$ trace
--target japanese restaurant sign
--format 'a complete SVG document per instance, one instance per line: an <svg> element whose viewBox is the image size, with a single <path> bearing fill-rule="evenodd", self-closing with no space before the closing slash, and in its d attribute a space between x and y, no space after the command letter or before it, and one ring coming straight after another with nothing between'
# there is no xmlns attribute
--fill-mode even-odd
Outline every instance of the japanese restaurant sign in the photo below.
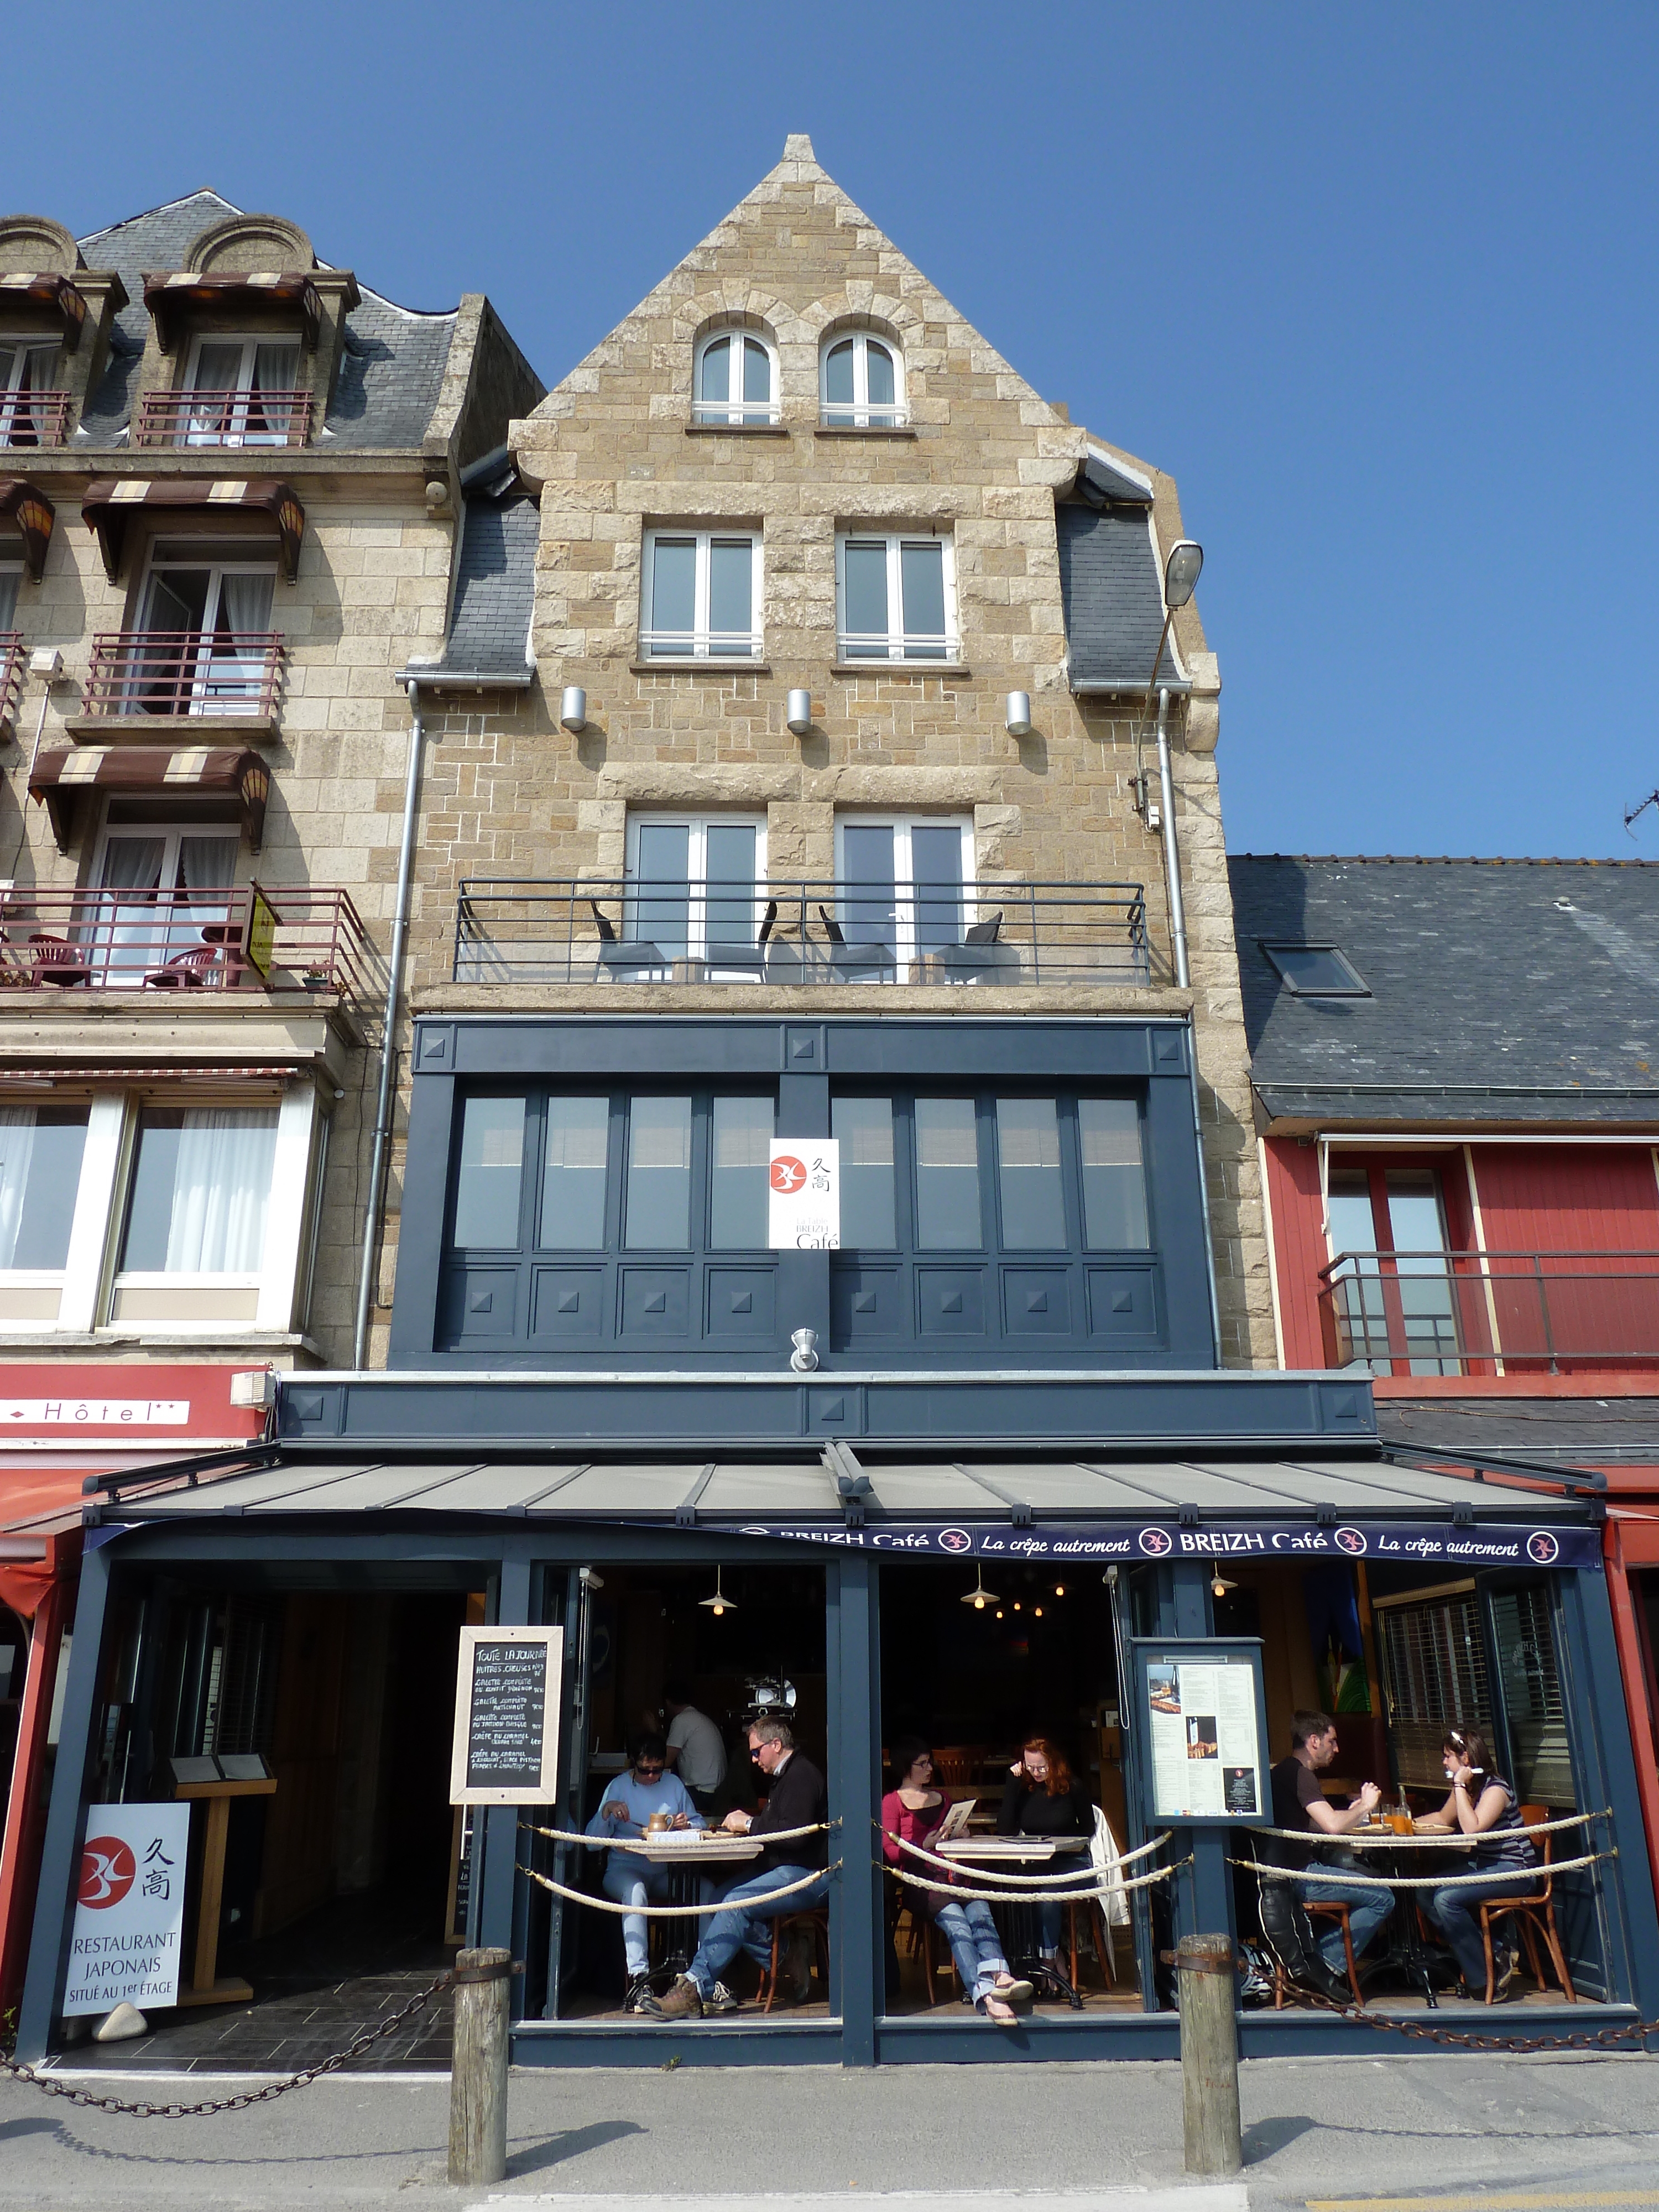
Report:
<svg viewBox="0 0 1659 2212"><path fill-rule="evenodd" d="M775 1138L769 1142L768 1244L772 1249L838 1249L841 1243L839 1140L832 1139L790 1139Z"/></svg>
<svg viewBox="0 0 1659 2212"><path fill-rule="evenodd" d="M450 1802L453 1805L552 1803L556 1798L563 1632L556 1627L464 1628L461 1632L453 1746Z"/></svg>
<svg viewBox="0 0 1659 2212"><path fill-rule="evenodd" d="M1150 1820L1194 1824L1262 1823L1272 1817L1269 1759L1260 1642L1182 1639L1135 1640L1133 1645L1138 1712L1143 1723Z"/></svg>
<svg viewBox="0 0 1659 2212"><path fill-rule="evenodd" d="M108 2013L124 2001L138 2008L169 2006L176 2002L180 1978L185 1878L188 1854L190 1807L187 1803L93 1805L88 1808L63 2011L66 2015Z"/></svg>

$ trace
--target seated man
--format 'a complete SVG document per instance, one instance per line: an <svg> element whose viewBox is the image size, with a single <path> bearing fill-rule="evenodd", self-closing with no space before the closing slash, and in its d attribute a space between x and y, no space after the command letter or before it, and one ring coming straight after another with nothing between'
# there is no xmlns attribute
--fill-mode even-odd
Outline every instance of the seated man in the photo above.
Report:
<svg viewBox="0 0 1659 2212"><path fill-rule="evenodd" d="M585 1832L589 1837L638 1839L653 1814L663 1814L675 1829L707 1826L678 1777L665 1772L666 1748L661 1735L647 1733L635 1739L631 1749L631 1766L611 1780ZM643 1908L648 1897L665 1898L669 1889L669 1868L648 1861L641 1854L613 1850L608 1853L602 1883L607 1895L623 1905ZM641 2010L648 1996L648 1923L643 1911L624 1912L622 1919L627 1977L624 2011Z"/></svg>
<svg viewBox="0 0 1659 2212"><path fill-rule="evenodd" d="M768 1845L753 1868L729 1889L706 1929L688 1971L660 2000L647 1994L639 2008L659 2018L678 2020L730 2008L732 2002L719 1978L738 1950L744 1950L764 1968L770 1966L772 1918L806 1909L821 1901L828 1888L827 1871L805 1888L790 1888L827 1866L827 1837L817 1832ZM726 1830L758 1836L823 1825L828 1817L825 1780L816 1766L794 1747L792 1728L781 1719L766 1717L751 1723L748 1735L750 1759L771 1784L765 1807L755 1815L734 1809L721 1824ZM792 1893L774 1899L773 1893L785 1889Z"/></svg>
<svg viewBox="0 0 1659 2212"><path fill-rule="evenodd" d="M1339 1809L1328 1802L1316 1779L1317 1773L1330 1765L1340 1747L1334 1723L1324 1713L1300 1710L1292 1715L1291 1754L1271 1769L1274 1821L1279 1828L1336 1837L1353 1831L1382 1799L1378 1786L1367 1781L1348 1808ZM1297 1885L1304 1904L1344 1903L1350 1908L1349 1935L1357 1960L1392 1911L1395 1898L1390 1889L1322 1880ZM1333 1974L1345 1980L1346 1970L1340 1923L1334 1920L1322 1923L1319 1946L1322 1958ZM1317 1849L1310 1849L1299 1863L1310 1865L1320 1856Z"/></svg>

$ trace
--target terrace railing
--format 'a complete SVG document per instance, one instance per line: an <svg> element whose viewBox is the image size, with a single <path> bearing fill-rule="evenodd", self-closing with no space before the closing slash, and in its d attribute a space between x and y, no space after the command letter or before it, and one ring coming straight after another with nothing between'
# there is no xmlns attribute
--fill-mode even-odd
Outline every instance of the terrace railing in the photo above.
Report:
<svg viewBox="0 0 1659 2212"><path fill-rule="evenodd" d="M311 886L270 887L255 884L227 888L0 890L0 990L119 989L162 994L208 989L305 990L367 1003L380 966L349 891Z"/></svg>
<svg viewBox="0 0 1659 2212"><path fill-rule="evenodd" d="M15 721L21 695L25 660L21 635L15 631L0 631L0 730L10 726Z"/></svg>
<svg viewBox="0 0 1659 2212"><path fill-rule="evenodd" d="M277 710L283 677L286 649L282 634L149 630L95 635L82 708L86 716L153 715L166 718L227 715L270 718Z"/></svg>
<svg viewBox="0 0 1659 2212"><path fill-rule="evenodd" d="M65 390L43 389L27 392L8 391L0 393L0 447L52 447L63 444L66 433L72 396Z"/></svg>
<svg viewBox="0 0 1659 2212"><path fill-rule="evenodd" d="M252 391L244 389L150 392L143 397L135 433L136 445L187 447L300 447L308 441L313 403L311 392L297 390Z"/></svg>
<svg viewBox="0 0 1659 2212"><path fill-rule="evenodd" d="M1328 1365L1364 1364L1378 1374L1456 1375L1659 1367L1659 1252L1457 1251L1343 1253L1321 1271L1319 1300Z"/></svg>
<svg viewBox="0 0 1659 2212"><path fill-rule="evenodd" d="M832 881L696 884L629 878L517 880L477 878L461 883L456 909L453 979L470 983L682 983L853 984L1025 987L1046 985L1146 986L1151 978L1143 887L1133 884L994 883L963 885L841 884Z"/></svg>

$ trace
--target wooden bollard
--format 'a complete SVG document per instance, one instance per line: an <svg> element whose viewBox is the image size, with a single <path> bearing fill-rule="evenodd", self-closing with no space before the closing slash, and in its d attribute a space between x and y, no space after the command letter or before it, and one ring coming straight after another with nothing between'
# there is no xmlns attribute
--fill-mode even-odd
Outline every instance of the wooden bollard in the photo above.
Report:
<svg viewBox="0 0 1659 2212"><path fill-rule="evenodd" d="M510 1951L501 1947L460 1950L457 1956L453 1978L453 2023L448 2176L451 2185L495 2184L505 2179L506 2159L509 2003L513 1963Z"/></svg>
<svg viewBox="0 0 1659 2212"><path fill-rule="evenodd" d="M1181 1937L1176 1950L1183 2086L1185 2170L1190 2174L1212 2177L1237 2173L1243 2164L1238 2085L1235 1962L1231 1942L1226 1936L1197 1935Z"/></svg>

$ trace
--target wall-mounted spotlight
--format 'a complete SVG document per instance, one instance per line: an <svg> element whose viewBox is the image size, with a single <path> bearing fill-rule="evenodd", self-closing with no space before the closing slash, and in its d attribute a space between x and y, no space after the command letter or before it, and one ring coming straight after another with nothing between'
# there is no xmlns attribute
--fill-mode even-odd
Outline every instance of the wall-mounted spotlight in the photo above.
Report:
<svg viewBox="0 0 1659 2212"><path fill-rule="evenodd" d="M799 737L809 734L812 727L811 700L810 691L805 689L791 689L787 694L787 727L791 733Z"/></svg>
<svg viewBox="0 0 1659 2212"><path fill-rule="evenodd" d="M1030 701L1029 693L1015 690L1006 695L1005 700L1005 726L1007 733L1018 738L1030 736L1032 728Z"/></svg>
<svg viewBox="0 0 1659 2212"><path fill-rule="evenodd" d="M560 718L561 727L573 733L580 733L586 728L586 705L585 690L581 686L569 685L562 689Z"/></svg>

